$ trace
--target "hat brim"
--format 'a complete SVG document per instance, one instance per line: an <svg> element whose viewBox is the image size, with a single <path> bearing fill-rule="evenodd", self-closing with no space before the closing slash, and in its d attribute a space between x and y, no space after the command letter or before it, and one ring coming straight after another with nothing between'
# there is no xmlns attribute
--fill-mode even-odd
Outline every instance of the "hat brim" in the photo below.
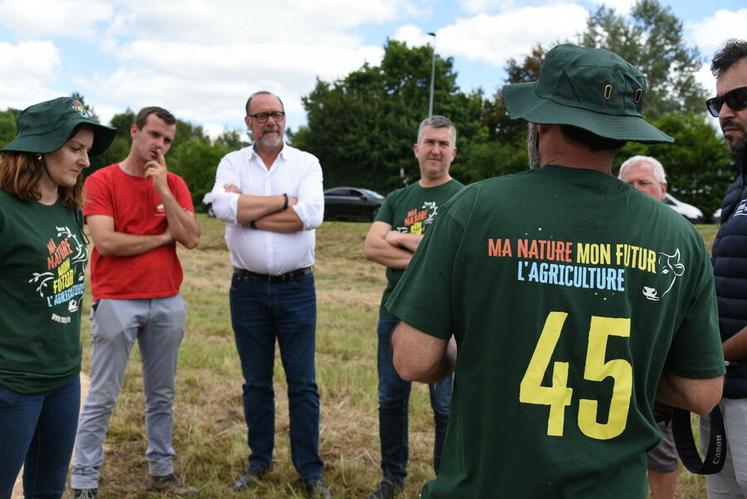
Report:
<svg viewBox="0 0 747 499"><path fill-rule="evenodd" d="M674 139L647 122L642 117L627 115L615 115L596 112L577 107L559 104L536 94L537 82L530 82L507 85L503 87L503 96L508 114L513 118L522 118L532 123L569 125L584 129L598 136L614 140L650 143L666 142L671 143Z"/></svg>
<svg viewBox="0 0 747 499"><path fill-rule="evenodd" d="M70 138L76 128L82 125L88 125L93 128L94 136L93 144L89 154L93 157L104 152L112 143L116 135L116 128L106 126L102 125L95 121L82 117L63 130L57 130L41 135L24 135L18 136L11 142L1 149L4 151L25 152L34 153L40 153L44 154L54 152L63 146Z"/></svg>

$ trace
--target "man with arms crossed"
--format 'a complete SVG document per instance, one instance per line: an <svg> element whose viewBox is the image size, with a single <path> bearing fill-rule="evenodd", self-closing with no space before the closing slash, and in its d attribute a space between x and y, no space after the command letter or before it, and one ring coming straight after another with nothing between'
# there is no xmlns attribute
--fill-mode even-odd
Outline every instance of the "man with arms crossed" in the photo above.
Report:
<svg viewBox="0 0 747 499"><path fill-rule="evenodd" d="M660 421L657 425L662 436L661 442L647 454L647 470L650 489L654 499L674 499L679 465L677 451L675 445L671 422ZM667 188L667 184L665 170L659 161L649 156L633 156L622 163L618 175L619 179L657 200L663 201ZM666 410L661 402L655 401L656 406Z"/></svg>
<svg viewBox="0 0 747 499"><path fill-rule="evenodd" d="M235 491L254 487L271 465L274 445L274 408L273 367L277 340L288 386L291 451L293 464L302 479L305 493L310 497L331 497L331 493L322 479L323 464L319 455L319 398L315 375L316 296L312 266L314 262L315 230L322 222L324 203L321 168L316 157L283 143L285 112L280 98L261 90L247 99L245 121L253 139L253 145L227 155L219 163L215 182L213 207L217 217L227 222L226 239L234 269L230 291L231 318L244 379L243 391L244 411L248 429L249 461L246 470L234 484Z"/></svg>
<svg viewBox="0 0 747 499"><path fill-rule="evenodd" d="M388 499L398 494L404 487L408 454L408 404L411 384L397 376L392 361L391 336L399 320L384 309L384 304L394 289L423 237L443 204L464 186L449 175L449 168L456 155L456 128L448 118L436 115L421 122L418 131L417 143L412 147L419 165L421 177L418 182L397 190L388 195L368 233L363 251L367 258L387 267L386 273L388 282L382 298L379 320L377 362L379 381L379 425L383 479L368 499ZM448 375L428 386L435 420L434 469L438 472L440 457L447 426L451 396L452 377Z"/></svg>
<svg viewBox="0 0 747 499"><path fill-rule="evenodd" d="M492 497L600 499L607 498L643 499L647 496L645 452L660 440L652 410L654 398L704 415L719 401L724 363L718 338L712 272L702 237L690 223L665 205L630 188L611 175L613 158L625 141L672 142L671 138L644 121L641 115L647 81L639 71L612 52L566 44L547 52L539 81L505 86L503 94L509 115L526 119L536 126L540 168L475 183L456 194L436 221L387 304L402 321L394 335L394 365L402 379L432 382L456 368L453 400L439 476L423 488L422 499ZM646 218L646 225L630 222Z"/></svg>
<svg viewBox="0 0 747 499"><path fill-rule="evenodd" d="M130 130L132 144L127 159L94 172L84 183L87 197L84 212L94 245L91 261L91 280L93 299L91 382L86 402L80 415L71 483L75 498L96 497L100 467L104 460L103 445L110 416L119 394L130 351L135 341L139 344L143 367L148 445L146 454L150 475L149 490L179 495L194 495L196 490L184 484L173 470L174 450L172 446L174 383L178 352L182 340L186 315L185 303L179 291L183 274L176 250L176 242L189 249L196 247L200 236L189 191L183 179L167 170L165 156L172 144L176 130L176 120L172 114L160 107L145 107L138 113Z"/></svg>
<svg viewBox="0 0 747 499"><path fill-rule="evenodd" d="M747 143L747 40L730 40L713 58L711 69L717 80L717 96L707 101L708 111L718 119L729 149L734 154L739 173L734 183L729 187L723 201L721 215L721 226L712 246L712 259L715 278L720 331L727 368L724 391L720 406L728 439L726 458L721 473L707 476L708 499L747 498L747 242L747 191L744 187L747 170L745 147ZM701 438L708 440L708 421L701 421Z"/></svg>

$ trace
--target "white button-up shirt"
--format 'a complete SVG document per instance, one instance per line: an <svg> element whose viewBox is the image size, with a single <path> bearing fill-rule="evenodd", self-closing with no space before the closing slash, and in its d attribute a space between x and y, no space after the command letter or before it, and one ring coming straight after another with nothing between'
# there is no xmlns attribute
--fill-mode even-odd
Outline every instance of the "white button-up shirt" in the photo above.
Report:
<svg viewBox="0 0 747 499"><path fill-rule="evenodd" d="M231 255L231 260L234 267L264 274L279 275L293 270L310 266L314 263L315 243L315 228L322 224L324 205L323 182L322 171L318 159L314 156L285 144L271 167L267 169L260 157L251 146L230 153L223 157L218 166L212 204L216 217L228 223L225 233L225 239ZM284 194L297 197L298 203L292 207L303 223L303 230L292 233L283 233L252 229L237 222L237 207L239 194L224 192L225 184L233 184L239 187L242 194L263 196Z"/></svg>

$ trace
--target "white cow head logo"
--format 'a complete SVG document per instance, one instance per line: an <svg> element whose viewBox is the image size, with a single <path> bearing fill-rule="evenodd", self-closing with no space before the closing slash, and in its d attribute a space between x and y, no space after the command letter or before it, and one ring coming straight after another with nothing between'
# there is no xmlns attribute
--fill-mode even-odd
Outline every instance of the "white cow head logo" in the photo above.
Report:
<svg viewBox="0 0 747 499"><path fill-rule="evenodd" d="M666 289L660 296L654 287L644 286L642 293L645 298L651 301L658 301L670 291L673 287L678 278L682 276L686 270L684 265L681 261L681 256L680 251L678 248L672 255L660 251L657 261L660 275L666 276Z"/></svg>

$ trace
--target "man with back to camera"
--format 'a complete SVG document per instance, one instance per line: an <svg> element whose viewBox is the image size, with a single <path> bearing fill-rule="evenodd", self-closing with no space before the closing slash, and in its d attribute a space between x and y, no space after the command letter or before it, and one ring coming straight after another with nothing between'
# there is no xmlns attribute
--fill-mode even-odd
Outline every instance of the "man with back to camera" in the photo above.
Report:
<svg viewBox="0 0 747 499"><path fill-rule="evenodd" d="M744 241L747 236L747 192L744 188L747 171L745 148L747 141L747 40L729 40L713 58L711 70L717 80L717 96L706 101L709 112L718 119L728 147L735 156L738 172L735 182L728 188L722 204L721 225L712 245L712 257L718 306L720 332L727 366L723 397L720 406L728 439L727 452L721 473L706 476L708 499L747 497L747 246ZM709 433L707 421L701 421L701 439L707 441Z"/></svg>
<svg viewBox="0 0 747 499"><path fill-rule="evenodd" d="M661 443L647 453L647 471L650 489L654 499L674 499L679 465L677 450L675 445L671 422L657 421L657 425L662 437ZM666 174L662 164L653 157L637 155L629 158L621 164L618 174L620 180L659 201L663 201L667 190ZM654 404L662 410L666 410L662 403L657 401Z"/></svg>
<svg viewBox="0 0 747 499"><path fill-rule="evenodd" d="M388 195L368 233L364 246L364 256L386 267L387 285L382 297L378 330L378 352L377 356L379 404L379 425L383 479L368 499L389 499L400 493L404 487L408 454L408 404L411 384L398 376L392 363L391 336L399 320L384 309L384 304L398 282L424 235L434 220L441 205L464 186L449 175L449 168L456 155L456 128L448 118L436 115L423 120L419 125L417 143L412 147L419 166L421 178L417 182L393 192ZM437 474L449 416L452 376L448 375L429 385L431 406L434 412L435 434L433 465Z"/></svg>
<svg viewBox="0 0 747 499"><path fill-rule="evenodd" d="M176 242L189 249L197 246L200 234L189 191L183 179L167 170L165 156L172 144L176 130L176 120L171 113L161 107L146 107L139 111L130 130L132 144L128 156L123 161L98 170L85 180L86 198L84 212L94 245L91 263L91 283L94 302L91 331L92 343L90 387L79 421L71 482L75 498L96 498L99 479L99 470L104 458L103 445L110 416L120 391L131 348L137 340L142 360L148 442L146 455L149 465L149 490L184 496L195 495L197 490L186 485L174 472L173 463L175 452L172 446L174 386L178 352L183 336L187 307L179 291L183 274L176 250Z"/></svg>
<svg viewBox="0 0 747 499"><path fill-rule="evenodd" d="M321 168L316 157L284 143L285 115L283 104L278 97L264 90L253 94L247 99L245 121L253 140L253 145L228 154L221 161L217 169L213 206L216 216L226 222L226 240L234 269L230 291L231 318L244 379L243 398L250 453L246 471L234 482L234 491L256 487L271 465L274 445L274 405L273 372L276 338L288 385L291 451L293 464L302 479L304 491L308 497L331 498L331 492L322 479L323 463L319 454L319 397L315 374L316 295L312 267L314 262L315 230L322 222L324 203Z"/></svg>
<svg viewBox="0 0 747 499"><path fill-rule="evenodd" d="M528 120L536 130L540 168L476 183L460 191L442 211L386 305L402 320L393 337L395 367L403 379L431 382L456 368L449 427L438 477L423 488L422 499L491 497L600 499L609 498L646 498L646 451L660 441L652 410L654 398L704 415L717 403L723 380L723 357L718 338L712 272L702 237L688 221L663 204L639 193L610 175L614 156L626 141L671 142L671 138L643 120L641 113L646 91L645 77L626 61L609 51L564 44L547 52L538 81L504 86L503 93L509 115ZM646 218L646 225L629 222Z"/></svg>

